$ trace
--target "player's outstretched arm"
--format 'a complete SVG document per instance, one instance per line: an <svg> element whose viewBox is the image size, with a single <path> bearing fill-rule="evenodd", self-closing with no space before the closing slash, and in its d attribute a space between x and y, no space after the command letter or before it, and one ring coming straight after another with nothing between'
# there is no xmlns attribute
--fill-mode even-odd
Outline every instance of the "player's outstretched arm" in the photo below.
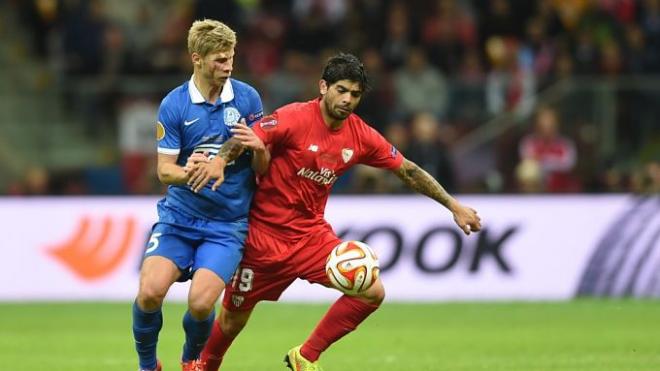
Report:
<svg viewBox="0 0 660 371"><path fill-rule="evenodd" d="M186 184L188 180L188 174L181 166L177 165L177 155L170 155L159 153L157 161L157 176L162 183L168 185L179 185Z"/></svg>
<svg viewBox="0 0 660 371"><path fill-rule="evenodd" d="M480 218L475 210L461 204L454 198L429 174L415 163L404 158L401 166L393 171L408 187L435 200L444 206L452 212L456 224L467 234L481 230Z"/></svg>

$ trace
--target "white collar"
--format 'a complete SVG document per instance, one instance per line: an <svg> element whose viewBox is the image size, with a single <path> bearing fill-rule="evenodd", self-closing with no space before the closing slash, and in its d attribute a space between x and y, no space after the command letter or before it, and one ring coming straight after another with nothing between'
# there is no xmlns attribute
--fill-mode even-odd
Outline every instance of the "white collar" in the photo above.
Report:
<svg viewBox="0 0 660 371"><path fill-rule="evenodd" d="M197 104L205 102L205 99L194 83L194 79L192 76L188 83L189 93L192 103ZM225 103L230 101L234 99L233 87L231 83L231 79L228 78L225 83L222 89L220 96L220 102Z"/></svg>

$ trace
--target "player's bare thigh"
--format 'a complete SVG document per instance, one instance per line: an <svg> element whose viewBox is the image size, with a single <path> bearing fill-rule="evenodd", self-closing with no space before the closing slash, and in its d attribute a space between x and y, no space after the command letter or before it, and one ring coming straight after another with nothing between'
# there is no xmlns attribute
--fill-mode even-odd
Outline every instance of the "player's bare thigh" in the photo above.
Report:
<svg viewBox="0 0 660 371"><path fill-rule="evenodd" d="M156 310L161 304L171 285L176 281L180 274L178 267L170 260L161 256L149 256L143 262L140 273L140 280L137 301L140 308L146 311Z"/></svg>
<svg viewBox="0 0 660 371"><path fill-rule="evenodd" d="M215 304L225 287L225 282L214 272L205 268L200 268L194 273L188 296L188 305L192 316L197 319L201 320L207 317L213 309Z"/></svg>

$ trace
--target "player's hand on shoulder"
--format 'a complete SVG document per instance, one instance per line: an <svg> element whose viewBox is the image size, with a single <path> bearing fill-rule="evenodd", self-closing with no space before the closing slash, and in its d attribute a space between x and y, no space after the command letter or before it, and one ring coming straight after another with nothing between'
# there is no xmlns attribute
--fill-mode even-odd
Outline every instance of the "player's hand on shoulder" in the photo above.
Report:
<svg viewBox="0 0 660 371"><path fill-rule="evenodd" d="M463 205L457 202L451 207L455 223L461 228L466 235L468 235L472 232L477 232L481 230L481 219L478 215L476 210L472 208Z"/></svg>
<svg viewBox="0 0 660 371"><path fill-rule="evenodd" d="M265 150L265 146L263 142L246 123L245 119L241 119L241 121L233 126L231 130L235 138L239 140L242 145L254 151L261 151Z"/></svg>

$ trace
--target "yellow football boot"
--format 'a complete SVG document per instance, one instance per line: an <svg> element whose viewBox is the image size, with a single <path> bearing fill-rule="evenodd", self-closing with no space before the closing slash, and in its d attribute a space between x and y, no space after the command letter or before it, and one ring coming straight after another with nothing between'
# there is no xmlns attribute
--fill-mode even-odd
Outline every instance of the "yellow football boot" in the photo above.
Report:
<svg viewBox="0 0 660 371"><path fill-rule="evenodd" d="M284 360L288 367L293 371L324 371L318 363L318 361L312 362L303 357L300 352L301 344L289 350Z"/></svg>

